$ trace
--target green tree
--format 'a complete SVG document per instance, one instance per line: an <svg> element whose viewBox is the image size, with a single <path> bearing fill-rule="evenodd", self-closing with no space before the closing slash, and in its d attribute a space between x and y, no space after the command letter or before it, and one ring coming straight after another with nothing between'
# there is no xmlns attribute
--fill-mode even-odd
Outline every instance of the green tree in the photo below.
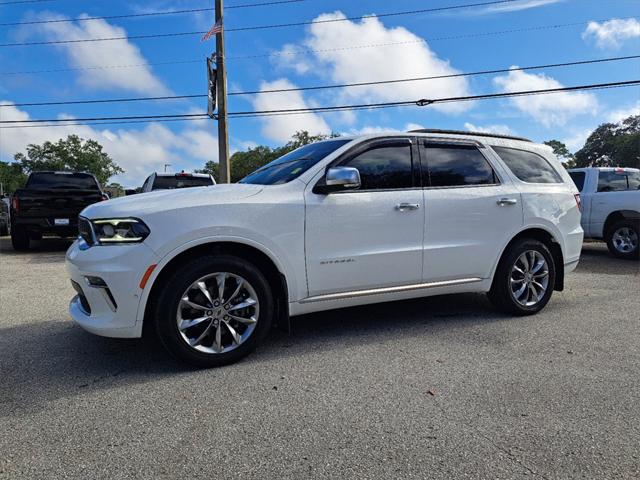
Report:
<svg viewBox="0 0 640 480"><path fill-rule="evenodd" d="M2 190L4 194L12 194L15 190L24 186L27 177L21 164L16 162L10 163L0 161L0 184L2 184Z"/></svg>
<svg viewBox="0 0 640 480"><path fill-rule="evenodd" d="M292 137L292 139L283 146L274 148L267 146L260 146L249 148L248 150L235 152L230 158L231 170L231 182L237 182L254 171L272 161L302 146L328 138L338 136L337 134L325 135L311 135L306 131L298 131ZM196 171L196 173L206 173L210 174L219 182L219 166L218 162L210 161L205 164L204 168Z"/></svg>
<svg viewBox="0 0 640 480"><path fill-rule="evenodd" d="M640 167L640 115L631 116L616 124L612 123L606 123L599 126L588 138L583 148L575 153L576 167L599 166Z"/></svg>
<svg viewBox="0 0 640 480"><path fill-rule="evenodd" d="M111 176L125 172L111 158L97 141L91 139L85 140L75 135L70 135L65 139L61 139L55 143L47 141L41 145L29 144L26 149L26 154L18 153L14 156L15 161L21 164L25 172L41 170L79 171L93 173L101 185L105 185Z"/></svg>
<svg viewBox="0 0 640 480"><path fill-rule="evenodd" d="M571 168L575 167L575 156L569 151L567 147L563 142L556 140L550 140L543 143L548 146L549 146L553 149L553 153L559 158L563 165L567 168Z"/></svg>

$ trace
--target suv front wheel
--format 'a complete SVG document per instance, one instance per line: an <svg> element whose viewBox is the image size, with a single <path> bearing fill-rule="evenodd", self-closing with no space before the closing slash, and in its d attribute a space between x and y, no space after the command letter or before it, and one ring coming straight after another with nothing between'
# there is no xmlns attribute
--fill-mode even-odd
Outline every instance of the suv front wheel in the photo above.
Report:
<svg viewBox="0 0 640 480"><path fill-rule="evenodd" d="M197 367L214 367L233 363L250 353L261 341L270 329L274 310L274 301L271 289L263 274L251 263L237 257L225 255L203 257L191 260L177 270L159 293L155 312L156 330L163 345L174 356Z"/></svg>
<svg viewBox="0 0 640 480"><path fill-rule="evenodd" d="M553 257L547 246L542 242L532 239L522 239L512 245L502 258L495 274L492 286L488 296L492 303L498 308L509 313L520 315L529 315L537 313L548 303L554 289L556 269Z"/></svg>

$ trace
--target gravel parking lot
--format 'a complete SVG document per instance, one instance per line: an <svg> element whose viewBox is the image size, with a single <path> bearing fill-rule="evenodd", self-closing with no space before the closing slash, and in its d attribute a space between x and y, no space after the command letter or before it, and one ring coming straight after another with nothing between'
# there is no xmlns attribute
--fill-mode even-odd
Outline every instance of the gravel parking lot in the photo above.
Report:
<svg viewBox="0 0 640 480"><path fill-rule="evenodd" d="M602 244L586 244L580 266L539 316L518 319L494 312L482 295L461 295L384 304L305 316L295 319L292 335L276 330L264 346L240 364L216 370L193 370L176 364L152 341L114 340L92 336L71 323L66 307L73 294L64 267L64 241L39 242L34 252L16 255L5 237L0 242L0 478L463 478L640 478L640 273L638 263L613 259Z"/></svg>

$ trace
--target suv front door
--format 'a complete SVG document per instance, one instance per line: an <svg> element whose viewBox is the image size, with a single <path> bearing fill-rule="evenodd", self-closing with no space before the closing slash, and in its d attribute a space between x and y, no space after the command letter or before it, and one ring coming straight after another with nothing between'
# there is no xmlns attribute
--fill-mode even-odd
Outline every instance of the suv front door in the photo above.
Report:
<svg viewBox="0 0 640 480"><path fill-rule="evenodd" d="M412 140L406 137L380 139L356 146L331 165L358 168L361 179L361 188L325 194L314 193L314 186L324 178L324 173L310 182L305 193L306 210L305 245L309 296L419 283L422 277L423 234L424 224L423 194L420 184L418 155Z"/></svg>

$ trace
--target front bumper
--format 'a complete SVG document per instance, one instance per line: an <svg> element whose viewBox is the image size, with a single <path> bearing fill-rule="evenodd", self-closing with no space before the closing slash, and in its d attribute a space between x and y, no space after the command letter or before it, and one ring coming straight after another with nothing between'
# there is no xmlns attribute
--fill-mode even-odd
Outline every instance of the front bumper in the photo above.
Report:
<svg viewBox="0 0 640 480"><path fill-rule="evenodd" d="M124 245L95 246L84 250L80 248L80 242L76 240L66 252L66 266L71 280L76 283L78 294L70 301L69 312L73 320L87 331L101 336L125 338L136 338L141 336L142 324L136 321L142 291L139 286L141 278L148 266L157 262L157 256L145 243ZM104 285L96 286L94 280L93 287L87 277L102 279Z"/></svg>

